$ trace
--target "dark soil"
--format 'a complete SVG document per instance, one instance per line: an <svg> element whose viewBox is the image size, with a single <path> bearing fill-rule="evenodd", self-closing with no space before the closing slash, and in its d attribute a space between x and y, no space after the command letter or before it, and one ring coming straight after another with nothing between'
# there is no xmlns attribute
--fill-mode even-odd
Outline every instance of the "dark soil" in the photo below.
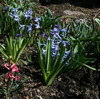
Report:
<svg viewBox="0 0 100 99"><path fill-rule="evenodd" d="M29 77L29 80L25 83L24 84L25 87L21 90L15 93L9 95L9 99L100 99L100 72L96 72L88 69L82 66L81 65L80 69L73 71L75 72L68 73L64 73L58 76L53 82L51 86L46 86L43 81L43 77L42 76L41 71L39 68L39 66L37 58L37 54L38 53L34 52L33 61L36 61L36 63L29 64L28 66L24 66L21 62L18 62L19 71L18 76L20 77L19 80L20 81L25 80L23 79ZM61 4L53 4L45 6L41 6L40 4L36 5L39 7L44 8L48 7L53 13L55 17L59 15L62 15L62 21L65 21L66 23L66 24L70 22L72 18L77 19L84 18L90 20L97 14L98 17L99 15L97 11L99 11L99 8L94 8L88 9L90 8L85 8L78 6L71 5L70 3L63 3ZM65 10L70 10L81 11L85 13L85 16L76 16L70 17L63 14L64 9ZM1 67L0 66L0 83L1 85L3 81L4 82L5 73L7 73L7 71ZM1 66L5 63L5 61L1 56L0 59ZM1 95L0 94L0 99L5 99L5 97ZM21 58L25 60L25 59L22 54Z"/></svg>
<svg viewBox="0 0 100 99"><path fill-rule="evenodd" d="M42 5L55 4L68 3L70 3L72 5L79 6L83 7L88 8L98 7L99 9L100 5L99 0L39 0Z"/></svg>

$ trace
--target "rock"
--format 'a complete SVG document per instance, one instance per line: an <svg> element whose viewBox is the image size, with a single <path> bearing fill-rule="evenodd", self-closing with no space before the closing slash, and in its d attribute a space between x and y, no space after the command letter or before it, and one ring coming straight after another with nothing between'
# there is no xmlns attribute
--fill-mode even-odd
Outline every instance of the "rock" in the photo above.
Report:
<svg viewBox="0 0 100 99"><path fill-rule="evenodd" d="M65 10L63 13L66 15L75 15L80 16L81 15L85 15L85 14L79 11L77 11Z"/></svg>
<svg viewBox="0 0 100 99"><path fill-rule="evenodd" d="M76 23L85 24L88 28L88 23L89 21L85 19L76 19L75 21Z"/></svg>

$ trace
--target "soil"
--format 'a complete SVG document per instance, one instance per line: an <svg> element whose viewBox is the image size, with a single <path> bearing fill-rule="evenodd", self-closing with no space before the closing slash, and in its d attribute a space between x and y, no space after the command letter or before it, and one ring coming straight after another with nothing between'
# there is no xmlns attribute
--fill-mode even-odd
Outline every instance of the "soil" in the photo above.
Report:
<svg viewBox="0 0 100 99"><path fill-rule="evenodd" d="M43 81L43 77L42 76L41 71L39 68L38 60L36 51L35 50L33 56L32 60L37 62L35 63L29 64L26 66L25 66L20 62L18 62L19 70L18 77L19 75L19 81L21 81L28 77L29 79L24 85L25 87L21 90L15 93L9 95L9 99L100 99L100 72L96 72L88 69L82 66L77 70L74 71L70 73L64 73L56 77L56 78L50 86L46 86ZM71 3L53 4L47 4L46 6L42 6L39 2L37 6L41 8L41 10L46 7L50 9L53 13L54 17L61 15L62 15L62 21L65 21L66 23L66 24L70 22L72 18L77 19L86 19L91 20L94 16L100 17L99 13L98 13L100 8L86 8L81 6L77 6ZM64 10L79 11L83 12L85 14L84 16L82 15L79 16L75 15L70 16L63 13ZM0 83L1 85L3 81L4 82L5 73L7 73L8 72L4 69L0 67ZM2 66L5 62L5 61L0 55L0 62ZM1 95L0 94L0 99L5 99L5 97ZM24 54L20 57L25 60L23 57ZM6 78L5 81L6 83ZM32 50L33 52L33 49Z"/></svg>

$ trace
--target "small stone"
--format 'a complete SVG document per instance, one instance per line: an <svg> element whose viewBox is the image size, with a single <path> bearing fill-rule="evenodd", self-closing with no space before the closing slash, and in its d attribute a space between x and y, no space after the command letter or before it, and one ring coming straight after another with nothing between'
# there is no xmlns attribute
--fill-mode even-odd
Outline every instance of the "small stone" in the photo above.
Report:
<svg viewBox="0 0 100 99"><path fill-rule="evenodd" d="M38 94L40 91L38 88L37 90Z"/></svg>
<svg viewBox="0 0 100 99"><path fill-rule="evenodd" d="M79 11L77 11L65 10L63 13L66 15L75 15L80 16L81 15L85 15L85 14Z"/></svg>
<svg viewBox="0 0 100 99"><path fill-rule="evenodd" d="M59 78L58 77L58 81L61 81L63 79Z"/></svg>
<svg viewBox="0 0 100 99"><path fill-rule="evenodd" d="M7 80L9 79L5 79L5 82L9 81Z"/></svg>
<svg viewBox="0 0 100 99"><path fill-rule="evenodd" d="M25 99L29 99L29 97L27 95Z"/></svg>

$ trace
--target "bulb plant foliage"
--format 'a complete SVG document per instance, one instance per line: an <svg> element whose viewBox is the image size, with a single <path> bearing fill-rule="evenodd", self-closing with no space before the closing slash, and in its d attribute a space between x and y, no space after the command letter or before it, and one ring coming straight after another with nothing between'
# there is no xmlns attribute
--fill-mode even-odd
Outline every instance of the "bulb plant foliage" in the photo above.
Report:
<svg viewBox="0 0 100 99"><path fill-rule="evenodd" d="M19 73L19 69L16 65L18 62L18 60L26 47L30 41L30 40L32 36L32 26L33 12L31 8L27 8L27 2L25 6L21 3L25 2L21 0L6 0L1 2L5 4L4 5L0 4L0 38L2 38L6 41L4 42L3 40L3 45L1 40L0 42L0 54L10 63L9 65L5 64L4 64L3 68L7 69L6 81L2 83L1 82L0 89L0 95L5 96L6 99L9 99L9 94L10 94L19 90L22 88L23 88L23 83L24 83L29 79L27 78L20 82L19 81L18 82L19 78L17 75L18 71Z"/></svg>
<svg viewBox="0 0 100 99"><path fill-rule="evenodd" d="M93 19L91 24L88 24L88 21L86 20L81 19L81 20L72 21L72 23L67 25L65 29L65 24L63 24L62 28L58 25L61 18L61 16L54 18L52 13L48 8L43 14L41 13L40 12L39 17L35 18L34 17L36 13L33 14L32 2L30 7L29 8L30 3L26 3L31 1L30 0L6 0L1 2L5 2L5 6L1 7L0 5L0 38L2 37L7 42L3 42L4 44L0 43L0 52L8 62L10 62L9 66L5 64L2 66L8 70L8 74L6 76L7 81L6 83L6 87L1 85L0 86L0 94L6 95L6 99L7 99L9 94L18 90L22 88L22 86L21 86L24 82L28 80L28 78L27 78L17 85L16 85L18 78L17 74L19 70L19 69L16 65L20 57L27 45L33 47L34 44L37 44L36 48L38 49L38 54L39 64L43 75L44 81L47 85L51 85L53 81L56 77L57 76L62 73L65 72L69 73L80 67L84 66L92 70L96 71L100 71L100 69L90 66L89 67L89 63L93 63L96 62L97 58L96 58L97 56L99 60L100 54L100 28L99 30L100 24L100 20L99 18L95 18ZM27 59L29 63L33 64L34 63L31 55L28 55L29 52L26 52L26 59ZM23 63L27 64L23 61ZM5 38L6 35L6 40Z"/></svg>
<svg viewBox="0 0 100 99"><path fill-rule="evenodd" d="M47 8L46 13L45 11L42 15L41 13L40 16L41 17L35 18L35 28L37 29L41 29L41 32L45 31L43 30L48 30L49 29L53 26L55 25L53 24L56 24L60 21L61 17L62 16L58 16L55 18L53 18L53 16L52 12L48 9Z"/></svg>
<svg viewBox="0 0 100 99"><path fill-rule="evenodd" d="M28 38L32 36L32 29L33 23L32 25L33 14L33 10L30 8L26 9L22 9L16 6L14 7L7 6L3 7L4 6L0 7L0 35L2 36L4 34L11 36L14 38L15 38L16 34L23 34L21 35Z"/></svg>
<svg viewBox="0 0 100 99"><path fill-rule="evenodd" d="M45 56L44 54L42 50L41 51L40 40L38 45L39 59L40 67L42 71L44 79L44 81L47 85L51 85L51 84L57 75L62 71L63 71L63 70L67 63L70 59L72 51L68 53L67 57L65 56L66 57L63 61L64 53L65 55L65 50L64 46L60 46L62 47L58 54L59 54L59 57L56 53L55 59L52 58L52 54L51 49L52 51L51 46L51 40L49 40L48 42L47 40L46 49Z"/></svg>
<svg viewBox="0 0 100 99"><path fill-rule="evenodd" d="M0 39L3 35L3 33L4 35L6 31L8 26L9 21L9 17L8 10L9 12L9 7L3 7L1 4L0 6Z"/></svg>
<svg viewBox="0 0 100 99"><path fill-rule="evenodd" d="M29 11L24 10L26 11L19 10L19 8L12 8L10 12L9 11L9 16L11 20L11 21L14 23L10 24L9 28L12 30L9 31L9 35L13 37L13 39L16 35L16 33L22 34L24 37L30 37L31 36L32 28L32 17L33 19L32 14L32 9L27 10Z"/></svg>
<svg viewBox="0 0 100 99"><path fill-rule="evenodd" d="M14 63L18 63L17 62L20 56L24 50L28 43L28 40L20 37L16 39L13 39L11 36L10 39L6 38L6 44L5 45L1 44L0 45L1 49L0 47L0 52L5 58L5 60L6 58L8 62L11 58L12 59Z"/></svg>
<svg viewBox="0 0 100 99"><path fill-rule="evenodd" d="M83 50L84 54L84 55L87 59L88 63L90 60L90 63L93 63L97 61L99 57L100 51L99 52L100 48L100 33L99 26L100 28L99 23L99 19L97 18L95 19L94 19L90 25L83 23L78 23L78 24L74 21L72 22L69 28L70 29L69 33L71 33L70 38L71 42L75 45L73 46L77 46L75 48L77 49L79 46L80 45ZM100 71L98 66L98 69L97 69L94 67L88 66L90 65L82 64L81 61L76 61L81 65L83 65L89 68L90 69L97 71ZM96 22L99 24L95 24L95 20ZM81 51L78 53L81 54ZM77 50L76 52L78 52Z"/></svg>
<svg viewBox="0 0 100 99"><path fill-rule="evenodd" d="M58 25L54 25L53 29L51 29L49 35L45 35L47 34L45 33L42 34L42 38L43 39L39 40L38 46L39 58L40 67L42 71L44 79L44 82L48 85L50 85L53 81L55 77L59 74L63 72L70 72L74 70L79 68L80 66L84 66L92 70L98 71L97 70L97 69L88 65L89 63L93 63L95 60L95 58L93 57L87 57L87 45L91 39L87 37L88 35L91 31L89 31L90 29L90 27L87 28L87 26L83 24L79 26L78 26L79 28L76 27L76 29L77 29L86 28L87 30L82 29L82 32L80 29L80 32L76 34L77 33L73 32L75 36L71 36L68 32L66 28L60 29L62 28ZM80 33L79 38L76 35ZM92 33L91 32L91 36L89 37L92 37ZM73 23L74 25L75 27L75 23ZM86 31L87 34L84 33ZM97 40L96 38L95 41ZM92 43L94 43L93 41ZM99 72L99 69L98 70Z"/></svg>
<svg viewBox="0 0 100 99"><path fill-rule="evenodd" d="M22 81L23 82L18 83L17 80L18 82L18 76L16 76L16 72L17 74L19 70L18 68L15 64L14 62L13 65L11 60L10 59L10 63L8 67L7 64L6 65L5 63L3 67L7 69L9 72L7 76L6 74L6 83L5 81L6 85L6 86L7 87L3 86L5 84L2 85L0 85L0 94L6 95L4 96L6 97L4 98L9 99L8 97L10 96L8 95L19 90L24 87L23 84L24 83L29 79L27 78ZM17 82L17 85L16 83Z"/></svg>
<svg viewBox="0 0 100 99"><path fill-rule="evenodd" d="M59 25L55 25L53 29L52 29L50 34L45 41L45 42L39 40L38 47L38 51L39 59L40 67L42 71L44 79L44 82L48 85L50 85L58 74L60 74L60 73L65 71L65 67L67 71L68 68L69 70L69 66L68 66L70 61L73 56L73 51L70 45L70 43L67 39L66 41L63 39L67 37L67 29L61 29ZM44 34L43 36L45 40L46 36L46 35ZM70 67L70 69L73 69L73 67Z"/></svg>

